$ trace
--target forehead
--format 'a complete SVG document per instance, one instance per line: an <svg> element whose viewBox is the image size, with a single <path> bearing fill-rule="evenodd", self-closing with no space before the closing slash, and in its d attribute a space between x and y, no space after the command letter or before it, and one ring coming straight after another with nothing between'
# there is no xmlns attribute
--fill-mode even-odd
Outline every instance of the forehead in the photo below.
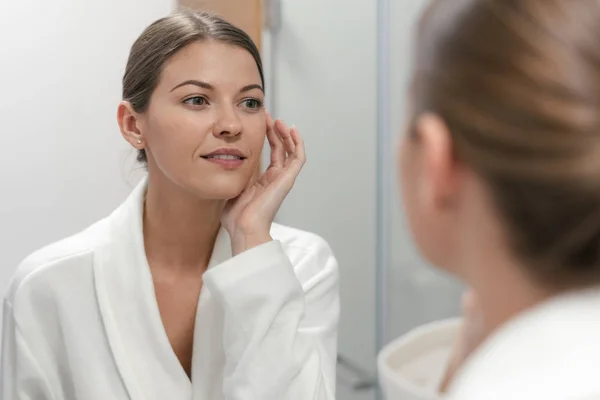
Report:
<svg viewBox="0 0 600 400"><path fill-rule="evenodd" d="M260 75L255 61L251 54L244 48L213 40L195 42L186 46L174 55L164 66L159 86L166 86L170 88L186 80L196 80L203 81L219 88L220 86L224 88L231 87L236 90L249 84L261 84Z"/></svg>

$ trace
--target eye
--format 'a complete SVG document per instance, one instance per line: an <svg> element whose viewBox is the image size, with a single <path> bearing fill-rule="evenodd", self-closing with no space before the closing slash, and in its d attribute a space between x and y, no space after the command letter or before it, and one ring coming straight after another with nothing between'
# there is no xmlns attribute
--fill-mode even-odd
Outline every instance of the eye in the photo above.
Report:
<svg viewBox="0 0 600 400"><path fill-rule="evenodd" d="M207 100L203 97L199 96L194 96L184 100L184 103L187 104L195 106L202 106L207 104Z"/></svg>
<svg viewBox="0 0 600 400"><path fill-rule="evenodd" d="M250 109L257 109L261 108L263 104L260 100L251 98L252 99L245 99L242 103L244 106Z"/></svg>

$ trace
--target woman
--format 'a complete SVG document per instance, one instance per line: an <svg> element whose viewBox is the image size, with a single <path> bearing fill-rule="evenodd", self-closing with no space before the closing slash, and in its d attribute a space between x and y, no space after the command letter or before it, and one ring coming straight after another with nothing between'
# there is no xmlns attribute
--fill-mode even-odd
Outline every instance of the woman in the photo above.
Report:
<svg viewBox="0 0 600 400"><path fill-rule="evenodd" d="M263 108L264 82L259 51L245 33L219 18L204 13L180 12L152 23L133 45L123 80L123 100L118 109L118 122L123 136L139 153L138 159L147 165L148 176L114 213L81 233L34 253L19 266L4 303L4 326L2 352L2 399L86 400L289 399L334 399L335 383L336 333L339 312L337 264L327 244L315 235L271 223L305 161L304 146L296 128L272 121ZM265 174L253 181L266 134L271 147L271 163Z"/></svg>
<svg viewBox="0 0 600 400"><path fill-rule="evenodd" d="M451 365L448 393L449 398L464 400L527 399L600 399L600 2L552 0L433 0L420 23L409 102L412 114L411 123L400 150L401 185L411 230L423 255L436 266L459 277L471 287L474 294L465 300L469 309L466 327ZM438 345L448 340L452 324L436 323L399 339L381 354L380 363L385 390L408 399L435 399L439 382L423 385L444 359Z"/></svg>

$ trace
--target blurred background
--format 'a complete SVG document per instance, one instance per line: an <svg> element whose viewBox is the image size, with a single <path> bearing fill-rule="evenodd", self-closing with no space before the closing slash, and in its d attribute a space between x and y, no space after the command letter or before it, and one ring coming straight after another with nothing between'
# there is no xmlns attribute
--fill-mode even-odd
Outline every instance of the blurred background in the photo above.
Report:
<svg viewBox="0 0 600 400"><path fill-rule="evenodd" d="M411 60L412 31L425 0L180 0L21 0L0 2L0 127L0 289L3 294L16 267L27 254L42 246L76 232L109 214L127 195L142 174L131 148L122 140L116 122L116 109L121 94L121 79L130 46L147 24L181 6L215 11L247 31L260 46L265 61L268 107L272 114L298 126L305 139L309 161L278 216L278 222L318 233L330 243L341 265L342 315L339 338L338 398L342 400L373 400L379 397L376 388L376 353L387 341L422 323L459 314L460 285L423 263L416 252L401 213L394 166L395 144L404 124L405 92Z"/></svg>

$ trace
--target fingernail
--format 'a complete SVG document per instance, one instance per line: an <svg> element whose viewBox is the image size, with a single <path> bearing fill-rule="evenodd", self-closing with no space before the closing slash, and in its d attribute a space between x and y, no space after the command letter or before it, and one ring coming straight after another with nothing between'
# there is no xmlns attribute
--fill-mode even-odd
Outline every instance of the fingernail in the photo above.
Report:
<svg viewBox="0 0 600 400"><path fill-rule="evenodd" d="M294 124L292 124L290 129L296 129L296 125Z"/></svg>

